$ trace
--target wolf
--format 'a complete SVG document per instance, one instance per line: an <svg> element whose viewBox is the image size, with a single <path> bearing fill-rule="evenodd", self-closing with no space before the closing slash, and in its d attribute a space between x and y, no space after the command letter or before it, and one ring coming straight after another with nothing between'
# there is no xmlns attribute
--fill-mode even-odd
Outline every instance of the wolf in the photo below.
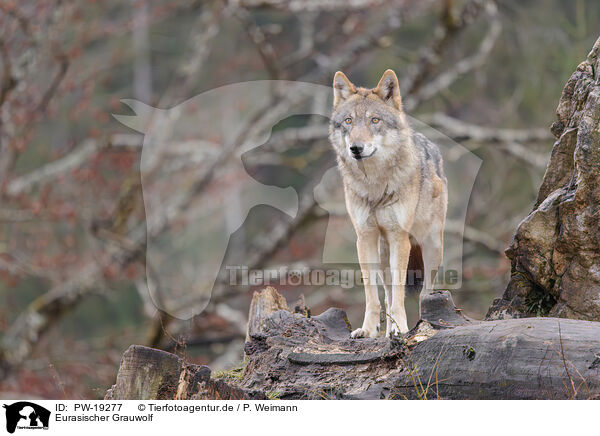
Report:
<svg viewBox="0 0 600 436"><path fill-rule="evenodd" d="M378 297L377 276L385 278L385 271L391 280L384 279L386 314L386 335L391 336L406 333L408 329L404 300L406 275L410 256L419 256L423 269L423 293L432 290L435 277L442 261L443 253L443 236L448 199L447 182L439 148L422 135L412 130L403 111L398 79L394 71L386 70L375 88L369 89L357 87L340 70L335 74L333 82L334 98L329 133L329 139L335 151L344 189L346 206L357 235L357 252L363 278L366 304L363 325L351 333L351 338L379 337L381 305Z"/></svg>

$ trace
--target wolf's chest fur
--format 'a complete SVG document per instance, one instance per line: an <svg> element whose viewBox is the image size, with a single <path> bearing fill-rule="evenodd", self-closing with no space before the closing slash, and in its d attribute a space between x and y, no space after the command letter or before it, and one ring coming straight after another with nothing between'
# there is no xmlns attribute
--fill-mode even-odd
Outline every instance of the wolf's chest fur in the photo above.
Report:
<svg viewBox="0 0 600 436"><path fill-rule="evenodd" d="M414 143L409 141L397 146L394 158L385 161L379 160L368 160L363 163L357 164L339 158L339 166L344 183L346 199L356 224L360 227L377 227L390 230L397 228L408 230L411 226L417 205L416 201L421 177L420 166L415 161Z"/></svg>

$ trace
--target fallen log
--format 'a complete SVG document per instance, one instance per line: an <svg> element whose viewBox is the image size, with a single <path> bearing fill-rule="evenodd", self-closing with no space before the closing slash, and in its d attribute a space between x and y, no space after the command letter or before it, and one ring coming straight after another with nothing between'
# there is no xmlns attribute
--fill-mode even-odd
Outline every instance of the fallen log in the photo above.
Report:
<svg viewBox="0 0 600 436"><path fill-rule="evenodd" d="M245 344L246 361L234 374L210 374L209 368L187 365L175 355L134 345L125 353L116 383L107 395L107 399L160 398L197 399L259 399L263 398L304 399L537 399L600 398L600 322L551 318L532 318L486 321L475 321L463 316L455 307L449 291L437 291L425 296L421 301L423 318L407 335L398 338L350 339L351 326L343 310L332 308L317 316L305 316L310 312L296 313L283 309L285 301L272 287L255 294L250 313L260 314L260 319L250 320L249 340Z"/></svg>

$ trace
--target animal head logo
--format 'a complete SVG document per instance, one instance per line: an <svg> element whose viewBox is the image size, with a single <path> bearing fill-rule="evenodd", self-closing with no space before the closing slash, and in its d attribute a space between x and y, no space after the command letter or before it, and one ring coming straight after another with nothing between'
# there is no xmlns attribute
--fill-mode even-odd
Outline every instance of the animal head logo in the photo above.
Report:
<svg viewBox="0 0 600 436"><path fill-rule="evenodd" d="M31 402L23 401L8 405L4 404L6 419L6 428L8 433L14 433L17 428L22 429L48 429L51 412L43 407Z"/></svg>
<svg viewBox="0 0 600 436"><path fill-rule="evenodd" d="M285 214L291 219L298 219L298 192L292 186L275 186L260 182L247 172L242 159L243 155L266 143L277 123L296 115L317 115L330 118L333 92L331 87L301 82L279 81L254 81L233 84L207 91L169 109L159 109L134 100L121 100L136 113L132 115L113 115L118 121L144 135L141 157L141 180L147 224L146 265L146 279L152 302L159 309L181 319L187 319L201 312L209 302L216 283L228 274L224 261L232 250L233 236L240 237L250 210L257 206L267 206L270 214ZM416 120L407 117L412 126L439 144L444 156L451 195L448 217L458 224L458 232L451 233L448 247L456 247L455 255L448 258L452 268L460 272L462 248L462 228L471 191L480 163L479 159L463 147ZM314 197L318 205L331 213L323 243L323 263L357 263L354 231L344 208L341 178L333 161L314 191ZM251 247L256 242L248 231L242 238ZM234 267L245 264L246 259L237 259ZM458 281L446 288L460 286L460 276ZM265 227L269 227L269 219L265 219Z"/></svg>

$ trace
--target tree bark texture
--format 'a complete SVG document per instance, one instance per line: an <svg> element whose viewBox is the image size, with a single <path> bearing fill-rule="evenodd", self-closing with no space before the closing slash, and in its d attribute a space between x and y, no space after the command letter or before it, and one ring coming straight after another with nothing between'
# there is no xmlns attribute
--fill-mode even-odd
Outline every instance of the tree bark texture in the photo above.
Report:
<svg viewBox="0 0 600 436"><path fill-rule="evenodd" d="M533 210L519 225L509 248L506 253L511 260L511 278L503 297L495 301L488 313L489 319L543 315L600 321L600 57L600 38L595 44L587 59L579 65L566 84L557 109L557 120L551 127L552 133L557 137Z"/></svg>

